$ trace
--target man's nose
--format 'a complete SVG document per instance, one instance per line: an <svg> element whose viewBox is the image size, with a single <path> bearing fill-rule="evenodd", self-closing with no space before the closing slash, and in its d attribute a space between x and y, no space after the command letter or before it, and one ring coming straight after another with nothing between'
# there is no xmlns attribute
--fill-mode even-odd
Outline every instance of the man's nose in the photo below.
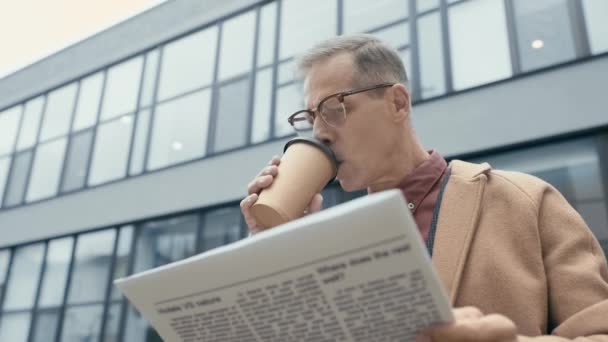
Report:
<svg viewBox="0 0 608 342"><path fill-rule="evenodd" d="M318 140L327 145L331 145L332 141L328 125L325 123L323 119L319 116L317 116L314 121L313 124L313 134L314 138Z"/></svg>

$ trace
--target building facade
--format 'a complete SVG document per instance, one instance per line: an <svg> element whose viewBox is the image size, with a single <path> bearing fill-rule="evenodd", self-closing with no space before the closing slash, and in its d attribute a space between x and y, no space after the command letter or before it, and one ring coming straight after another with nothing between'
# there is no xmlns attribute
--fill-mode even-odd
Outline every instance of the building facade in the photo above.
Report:
<svg viewBox="0 0 608 342"><path fill-rule="evenodd" d="M293 57L319 40L339 34L365 32L376 35L398 49L409 74L414 106L413 121L422 142L448 158L490 162L495 168L523 171L544 179L556 186L582 215L606 251L608 247L608 96L608 2L601 0L267 0L170 0L0 80L0 337L0 341L157 341L157 336L111 284L114 279L178 260L245 237L246 231L237 202L246 194L246 184L293 134L285 118L303 105L301 90L293 75ZM364 194L344 192L334 184L323 191L326 208Z"/></svg>

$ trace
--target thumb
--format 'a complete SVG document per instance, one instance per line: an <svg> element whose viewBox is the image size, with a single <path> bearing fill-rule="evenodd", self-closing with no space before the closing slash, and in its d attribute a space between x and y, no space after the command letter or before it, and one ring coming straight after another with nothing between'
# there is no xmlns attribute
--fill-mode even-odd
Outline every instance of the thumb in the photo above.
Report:
<svg viewBox="0 0 608 342"><path fill-rule="evenodd" d="M316 193L313 197L307 211L309 213L314 213L320 211L322 208L323 201L323 197L320 193Z"/></svg>

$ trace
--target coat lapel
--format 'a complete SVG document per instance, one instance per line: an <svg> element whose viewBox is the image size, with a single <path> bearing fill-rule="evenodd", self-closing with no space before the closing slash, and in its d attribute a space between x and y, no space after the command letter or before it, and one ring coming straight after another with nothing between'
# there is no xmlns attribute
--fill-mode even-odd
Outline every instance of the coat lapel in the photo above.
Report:
<svg viewBox="0 0 608 342"><path fill-rule="evenodd" d="M475 233L478 223L483 192L487 178L485 174L491 169L487 163L481 164L473 164L460 161L452 161L450 165L451 169L451 175L444 192L438 219L432 259L439 276L448 293L452 305L454 305L463 271Z"/></svg>

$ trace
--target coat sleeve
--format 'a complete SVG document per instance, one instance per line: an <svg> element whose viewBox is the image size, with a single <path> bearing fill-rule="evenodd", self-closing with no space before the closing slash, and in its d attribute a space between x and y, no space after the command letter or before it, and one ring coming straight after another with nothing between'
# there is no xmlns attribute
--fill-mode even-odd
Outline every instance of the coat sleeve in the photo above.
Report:
<svg viewBox="0 0 608 342"><path fill-rule="evenodd" d="M538 226L548 289L549 321L553 328L551 336L529 337L520 336L519 341L541 342L546 341L598 341L608 342L608 268L605 256L598 242L582 218L558 191L547 183L538 197Z"/></svg>

